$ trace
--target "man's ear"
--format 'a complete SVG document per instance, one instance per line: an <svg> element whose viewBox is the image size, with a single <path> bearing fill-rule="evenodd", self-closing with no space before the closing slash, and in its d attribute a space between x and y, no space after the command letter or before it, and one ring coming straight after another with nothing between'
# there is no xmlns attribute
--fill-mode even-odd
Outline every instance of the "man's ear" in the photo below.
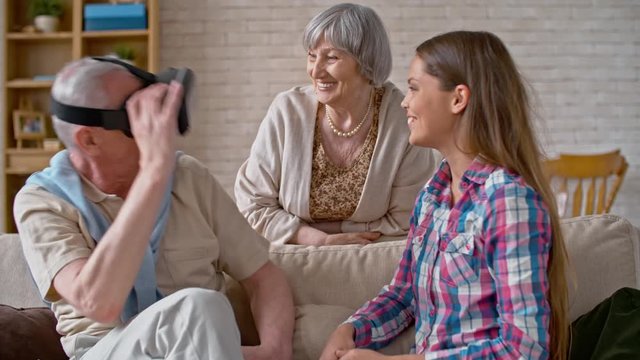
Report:
<svg viewBox="0 0 640 360"><path fill-rule="evenodd" d="M74 141L77 148L90 156L98 155L100 150L98 144L99 142L98 135L89 127L82 126L74 134Z"/></svg>
<svg viewBox="0 0 640 360"><path fill-rule="evenodd" d="M455 87L453 91L453 98L451 104L451 109L453 114L459 115L463 113L467 106L469 102L471 94L470 90L467 85L460 84Z"/></svg>

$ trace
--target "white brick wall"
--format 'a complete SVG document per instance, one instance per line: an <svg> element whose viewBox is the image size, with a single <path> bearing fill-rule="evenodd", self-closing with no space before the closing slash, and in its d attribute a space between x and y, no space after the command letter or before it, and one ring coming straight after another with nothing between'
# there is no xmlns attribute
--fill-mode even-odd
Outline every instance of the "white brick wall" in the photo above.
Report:
<svg viewBox="0 0 640 360"><path fill-rule="evenodd" d="M404 89L406 69L416 45L430 36L449 30L464 29L493 31L506 42L522 71L536 90L546 150L552 155L558 152L594 152L620 148L631 166L613 210L640 226L640 102L640 0L387 0L358 1L370 6L379 13L386 25L392 42L394 64L391 80ZM189 0L179 1L161 0L161 64L168 66L190 66L196 71L198 81L192 133L182 142L185 149L205 162L230 192L237 169L247 155L259 124L275 94L292 86L307 83L304 51L301 46L302 30L312 16L337 1L271 0Z"/></svg>

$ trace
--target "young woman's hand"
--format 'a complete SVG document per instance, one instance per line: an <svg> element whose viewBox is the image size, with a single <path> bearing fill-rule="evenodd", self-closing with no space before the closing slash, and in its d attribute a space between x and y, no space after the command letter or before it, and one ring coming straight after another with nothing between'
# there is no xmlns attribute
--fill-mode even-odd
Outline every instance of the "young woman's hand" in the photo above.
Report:
<svg viewBox="0 0 640 360"><path fill-rule="evenodd" d="M328 340L320 357L320 360L338 360L338 351L346 351L355 348L355 344L353 339L355 330L351 324L342 324L333 332Z"/></svg>
<svg viewBox="0 0 640 360"><path fill-rule="evenodd" d="M336 353L338 360L378 360L389 359L390 357L384 355L371 350L365 349L353 349L349 350L337 350Z"/></svg>

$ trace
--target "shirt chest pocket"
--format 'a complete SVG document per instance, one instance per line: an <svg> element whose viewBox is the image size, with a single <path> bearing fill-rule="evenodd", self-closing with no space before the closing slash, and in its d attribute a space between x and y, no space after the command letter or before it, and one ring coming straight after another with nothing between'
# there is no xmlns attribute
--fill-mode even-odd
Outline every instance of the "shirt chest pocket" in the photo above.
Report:
<svg viewBox="0 0 640 360"><path fill-rule="evenodd" d="M453 287L457 287L469 285L477 281L479 276L479 262L477 257L474 257L475 243L475 236L471 233L460 233L448 242L442 242L440 248L440 259L439 270L441 280Z"/></svg>
<svg viewBox="0 0 640 360"><path fill-rule="evenodd" d="M209 287L208 285L216 275L215 263L218 251L212 246L200 247L170 250L166 250L163 254L167 269L173 281L175 287L179 288L192 287Z"/></svg>

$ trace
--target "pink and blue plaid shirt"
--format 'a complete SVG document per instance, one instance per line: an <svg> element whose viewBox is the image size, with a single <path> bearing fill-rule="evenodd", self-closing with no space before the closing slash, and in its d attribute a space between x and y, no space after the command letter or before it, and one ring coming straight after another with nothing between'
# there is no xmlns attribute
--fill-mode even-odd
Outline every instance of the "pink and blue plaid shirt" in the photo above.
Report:
<svg viewBox="0 0 640 360"><path fill-rule="evenodd" d="M412 217L406 248L391 284L384 287L377 297L368 302L347 320L355 326L355 346L377 349L386 345L415 320L416 330L414 351L428 359L544 359L549 358L549 342L550 306L546 297L548 286L547 268L551 244L551 226L547 208L542 199L521 177L502 168L487 164L477 158L464 174L460 184L461 198L451 207L451 177L448 163L443 161L438 171L418 196Z"/></svg>

